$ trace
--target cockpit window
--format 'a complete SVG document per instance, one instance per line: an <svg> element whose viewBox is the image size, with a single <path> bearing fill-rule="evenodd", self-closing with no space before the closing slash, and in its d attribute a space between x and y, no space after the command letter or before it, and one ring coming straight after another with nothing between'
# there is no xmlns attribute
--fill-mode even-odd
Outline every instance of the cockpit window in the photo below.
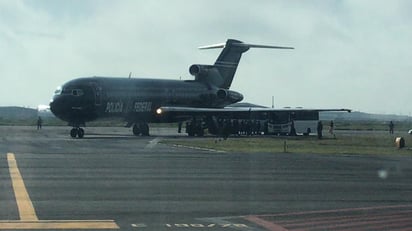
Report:
<svg viewBox="0 0 412 231"><path fill-rule="evenodd" d="M72 95L75 96L82 96L83 94L83 90L79 89L73 89L72 91Z"/></svg>
<svg viewBox="0 0 412 231"><path fill-rule="evenodd" d="M57 88L54 93L56 95L60 95L62 92L62 87L60 86L58 87Z"/></svg>

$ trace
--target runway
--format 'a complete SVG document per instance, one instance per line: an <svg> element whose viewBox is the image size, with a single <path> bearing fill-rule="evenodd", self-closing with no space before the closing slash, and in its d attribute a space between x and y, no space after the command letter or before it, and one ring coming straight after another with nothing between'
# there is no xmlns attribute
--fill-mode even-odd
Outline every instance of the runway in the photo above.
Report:
<svg viewBox="0 0 412 231"><path fill-rule="evenodd" d="M45 127L39 132L33 127L0 127L0 230L30 229L55 230L226 230L403 230L412 228L412 156L364 155L328 155L281 153L226 153L171 146L160 143L164 139L189 139L168 128L153 128L150 137L133 137L127 128L87 128L85 139L69 139L68 127Z"/></svg>

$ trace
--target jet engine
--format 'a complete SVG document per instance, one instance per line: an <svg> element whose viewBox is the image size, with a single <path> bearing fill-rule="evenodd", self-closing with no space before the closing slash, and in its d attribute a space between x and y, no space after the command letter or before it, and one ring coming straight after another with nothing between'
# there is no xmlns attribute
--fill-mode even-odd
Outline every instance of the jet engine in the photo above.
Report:
<svg viewBox="0 0 412 231"><path fill-rule="evenodd" d="M230 104L236 103L242 101L243 99L243 95L235 91L224 89L212 89L206 94L201 94L200 97L201 102L207 107L224 107Z"/></svg>
<svg viewBox="0 0 412 231"><path fill-rule="evenodd" d="M216 95L218 100L223 100L221 101L229 102L230 104L238 102L242 100L243 100L243 95L235 91L223 89L219 89L218 91L217 89Z"/></svg>
<svg viewBox="0 0 412 231"><path fill-rule="evenodd" d="M204 82L210 84L214 86L219 86L224 83L222 82L224 81L220 73L216 67L217 66L211 65L192 64L194 65L190 66L189 71L191 75L195 76L195 81Z"/></svg>
<svg viewBox="0 0 412 231"><path fill-rule="evenodd" d="M219 89L216 93L217 98L220 99L227 99L225 98L229 95L228 94L227 90L223 89Z"/></svg>
<svg viewBox="0 0 412 231"><path fill-rule="evenodd" d="M194 64L190 66L189 71L191 75L196 76L204 76L208 75L210 69L214 68L214 66L212 65L208 65Z"/></svg>

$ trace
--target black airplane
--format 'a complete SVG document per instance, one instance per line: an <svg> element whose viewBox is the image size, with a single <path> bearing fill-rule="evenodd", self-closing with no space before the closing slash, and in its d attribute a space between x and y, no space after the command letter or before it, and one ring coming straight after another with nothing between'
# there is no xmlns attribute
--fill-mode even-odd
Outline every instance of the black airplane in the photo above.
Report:
<svg viewBox="0 0 412 231"><path fill-rule="evenodd" d="M292 47L270 46L249 44L236 40L230 39L225 43L201 47L203 49L223 48L214 65L205 65L195 64L189 67L190 74L194 76L194 80L176 80L135 78L95 77L77 78L66 83L57 89L50 103L50 109L55 116L67 122L73 128L70 133L71 137L83 138L84 134L83 128L87 122L101 118L114 117L122 117L127 123L127 127L133 126L133 134L138 135L149 136L149 123L164 123L190 121L187 125L189 135L203 135L203 129L208 128L213 133L217 133L216 124L216 116L232 117L250 114L252 109L238 108L234 107L228 108L227 106L243 100L243 95L233 90L229 90L242 54L252 48L294 49ZM262 108L256 111L273 111L276 109Z"/></svg>

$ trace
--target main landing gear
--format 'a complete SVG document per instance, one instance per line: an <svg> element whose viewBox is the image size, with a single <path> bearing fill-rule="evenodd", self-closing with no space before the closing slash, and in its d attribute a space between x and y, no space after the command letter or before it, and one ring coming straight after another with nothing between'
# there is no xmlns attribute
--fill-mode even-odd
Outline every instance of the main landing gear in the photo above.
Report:
<svg viewBox="0 0 412 231"><path fill-rule="evenodd" d="M147 123L141 123L137 124L134 124L133 129L133 134L136 136L142 135L143 136L149 136L149 127Z"/></svg>
<svg viewBox="0 0 412 231"><path fill-rule="evenodd" d="M76 128L72 128L70 132L70 136L73 138L79 137L77 138L83 138L85 133L84 131L85 130L79 127L74 127Z"/></svg>
<svg viewBox="0 0 412 231"><path fill-rule="evenodd" d="M204 130L203 126L202 121L199 121L193 120L191 121L186 123L186 132L188 135L188 136L192 137L196 135L200 137L204 136Z"/></svg>

